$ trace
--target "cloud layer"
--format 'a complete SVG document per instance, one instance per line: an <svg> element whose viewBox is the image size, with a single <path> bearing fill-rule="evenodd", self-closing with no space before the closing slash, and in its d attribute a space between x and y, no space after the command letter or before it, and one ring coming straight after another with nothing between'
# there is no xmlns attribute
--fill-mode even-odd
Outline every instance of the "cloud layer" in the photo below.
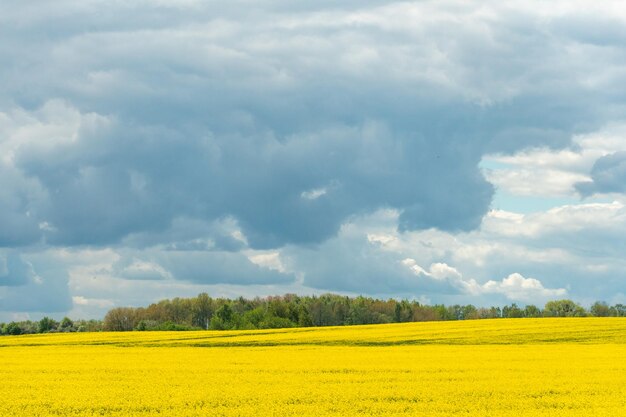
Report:
<svg viewBox="0 0 626 417"><path fill-rule="evenodd" d="M206 285L219 292L231 285L246 291L340 291L438 298L433 282L422 288L402 259L413 259L417 265L447 265L474 282L479 291L455 294L480 297L485 302L546 296L565 288L573 296L591 292L603 298L620 291L620 281L606 281L601 270L621 270L618 230L623 227L624 159L624 56L623 27L626 16L619 1L585 6L567 1L508 4L490 1L475 5L456 1L305 3L182 0L173 2L30 2L0 7L0 80L0 251L0 311L43 311L146 301L137 295L100 295L77 284L97 276L133 287L154 285L143 293L174 296ZM598 285L556 268L568 256L594 267ZM509 202L553 199L541 214L515 209ZM525 268L521 259L484 257L493 251L538 256ZM26 296L33 288L55 287L56 300ZM106 262L86 255L90 251L107 253ZM417 247L393 247L394 242L419 242ZM499 212L489 212L493 204L509 204ZM441 241L428 243L424 236L435 236ZM606 245L596 236L611 236ZM579 205L578 197L592 199Z"/></svg>

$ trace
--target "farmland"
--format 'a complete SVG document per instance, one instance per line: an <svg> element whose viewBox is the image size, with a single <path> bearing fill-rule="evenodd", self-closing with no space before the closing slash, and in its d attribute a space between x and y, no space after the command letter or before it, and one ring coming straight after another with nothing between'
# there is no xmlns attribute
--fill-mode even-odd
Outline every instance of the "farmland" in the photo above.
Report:
<svg viewBox="0 0 626 417"><path fill-rule="evenodd" d="M47 334L0 338L0 396L0 416L207 416L271 415L276 416L348 416L352 415L507 416L609 416L620 415L626 407L626 318L574 318L570 319L511 319L394 324L388 325L241 331L153 332Z"/></svg>

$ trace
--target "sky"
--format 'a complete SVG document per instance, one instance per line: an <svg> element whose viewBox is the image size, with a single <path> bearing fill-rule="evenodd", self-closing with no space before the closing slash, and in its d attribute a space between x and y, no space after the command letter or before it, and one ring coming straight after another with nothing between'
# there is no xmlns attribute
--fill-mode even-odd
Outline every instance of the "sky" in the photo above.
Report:
<svg viewBox="0 0 626 417"><path fill-rule="evenodd" d="M334 293L411 299L426 303L471 303L478 306L542 304L551 299L568 298L587 306L599 299L611 303L626 303L626 9L621 1L392 1L212 0L132 1L69 0L16 2L0 0L0 321L34 319L44 317L100 318L113 306L143 306L164 298L194 296L203 291L217 297Z"/></svg>

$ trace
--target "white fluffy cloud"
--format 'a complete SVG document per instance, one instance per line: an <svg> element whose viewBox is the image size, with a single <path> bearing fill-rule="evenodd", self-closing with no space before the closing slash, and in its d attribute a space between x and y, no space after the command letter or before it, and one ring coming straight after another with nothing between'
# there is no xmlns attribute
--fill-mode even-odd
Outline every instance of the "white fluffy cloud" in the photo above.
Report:
<svg viewBox="0 0 626 417"><path fill-rule="evenodd" d="M574 197L581 193L584 197L594 193L624 192L615 182L620 181L622 173L619 169L619 163L610 164L612 158L618 163L622 151L626 150L626 127L622 124L614 124L592 133L575 135L570 146L564 149L551 149L547 147L536 147L511 154L493 154L484 156L482 163L485 168L485 175L499 190L517 196L557 198L562 197ZM610 167L598 166L598 162L605 160Z"/></svg>
<svg viewBox="0 0 626 417"><path fill-rule="evenodd" d="M444 263L435 263L431 265L428 271L419 266L413 258L407 258L402 261L402 264L409 268L416 276L429 279L442 284L440 291L445 293L448 292L460 292L469 295L478 295L481 291L481 287L474 279L464 279L461 273L456 269Z"/></svg>
<svg viewBox="0 0 626 417"><path fill-rule="evenodd" d="M563 288L551 289L545 288L539 280L532 278L526 278L518 273L514 273L498 282L491 280L481 286L481 290L486 293L499 293L504 294L509 300L521 301L531 303L535 303L548 300L561 298L567 295L567 290Z"/></svg>
<svg viewBox="0 0 626 417"><path fill-rule="evenodd" d="M549 299L567 296L567 290L563 288L553 289L545 288L539 280L532 278L526 278L518 273L514 273L499 281L490 280L480 285L476 280L464 278L458 270L444 263L435 263L431 265L428 271L419 266L414 259L406 258L401 262L407 267L418 277L431 280L444 285L440 291L458 291L464 294L474 296L488 294L501 294L511 301L533 303L544 302Z"/></svg>

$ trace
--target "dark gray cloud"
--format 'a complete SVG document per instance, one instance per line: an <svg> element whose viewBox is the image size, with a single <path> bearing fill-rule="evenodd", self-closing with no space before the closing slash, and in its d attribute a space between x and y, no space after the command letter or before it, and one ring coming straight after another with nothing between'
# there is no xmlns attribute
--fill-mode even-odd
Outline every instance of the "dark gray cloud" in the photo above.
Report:
<svg viewBox="0 0 626 417"><path fill-rule="evenodd" d="M56 245L113 244L134 233L165 231L178 216L212 221L229 215L236 219L253 247L277 247L287 243L317 243L333 235L348 216L385 207L404 209L400 226L406 230L435 227L447 230L466 230L477 226L490 201L492 189L476 168L478 154L462 151L454 139L431 142L424 136L393 132L385 123L370 122L354 127L339 125L317 131L280 137L270 132L258 136L216 135L211 132L185 134L165 128L125 129L116 121L96 123L86 114L79 123L76 140L63 141L51 148L34 141L15 150L15 166L47 191L46 198L34 207L33 213L39 224L49 225L41 231L47 243ZM56 103L60 114L75 112L66 105ZM456 202L460 196L466 203L461 209Z"/></svg>
<svg viewBox="0 0 626 417"><path fill-rule="evenodd" d="M118 250L163 250L154 262L177 279L199 282L275 283L293 281L293 276L253 265L240 250L299 247L299 265L318 289L343 275L346 281L331 288L355 288L359 275L387 276L382 291L405 289L413 277L372 249L368 266L359 267L357 243L343 251L355 267L323 261L323 245L336 237L343 223L386 207L399 211L396 226L402 232L435 229L456 233L476 230L489 209L494 191L477 166L486 153L512 153L528 147L562 148L568 146L573 134L590 131L625 117L623 18L599 7L585 14L564 2L558 7L537 2L512 6L493 1L475 5L456 2L291 2L265 1L89 3L33 1L0 6L0 247L114 247ZM590 184L578 184L579 193L622 192L621 155L598 160ZM151 279L150 267L140 265L123 273L131 279Z"/></svg>
<svg viewBox="0 0 626 417"><path fill-rule="evenodd" d="M41 201L41 189L36 182L23 177L17 170L4 167L0 164L0 247L13 247L36 242L41 237L41 230L34 215L30 210Z"/></svg>
<svg viewBox="0 0 626 417"><path fill-rule="evenodd" d="M374 294L422 294L427 291L428 282L422 282L407 268L401 263L402 259L400 254L382 252L365 240L363 236L345 236L329 240L315 250L296 248L290 248L284 253L299 270L306 271L303 282L307 287L342 292Z"/></svg>
<svg viewBox="0 0 626 417"><path fill-rule="evenodd" d="M19 254L14 251L8 251L8 253L0 253L0 286L17 286L24 285L35 280L36 279L36 275L31 264L22 260Z"/></svg>
<svg viewBox="0 0 626 417"><path fill-rule="evenodd" d="M208 284L233 284L242 285L265 284L287 284L296 280L292 273L284 273L254 264L242 254L227 252L199 252L191 251L177 252L171 251L163 254L160 260L167 269L171 271L176 278L197 283Z"/></svg>
<svg viewBox="0 0 626 417"><path fill-rule="evenodd" d="M74 139L52 149L37 143L17 149L16 168L42 186L48 197L34 208L39 221L55 228L42 233L49 245L115 244L132 234L166 231L177 216L211 221L228 215L237 219L252 247L269 248L291 243L319 243L332 236L349 216L389 206L401 210L400 230L436 228L457 232L477 228L494 192L476 167L484 152L510 151L532 145L564 146L573 131L602 122L599 106L611 110L613 99L600 90L585 88L580 82L587 67L551 36L552 24L537 22L531 14L514 17L503 11L499 20L489 20L468 7L371 3L337 9L318 4L315 8L269 4L240 13L242 5L194 5L117 5L100 14L98 6L65 6L65 13L50 9L50 19L29 7L6 23L4 33L11 39L13 62L5 71L9 100L33 111L53 97L63 98L70 112L80 110L83 119ZM451 32L437 23L464 15ZM302 198L313 190L324 191L316 198ZM588 100L603 101L603 106L589 105Z"/></svg>
<svg viewBox="0 0 626 417"><path fill-rule="evenodd" d="M576 184L576 189L584 198L594 194L607 193L626 193L626 151L619 151L599 158L594 164L590 174L592 181L580 182Z"/></svg>
<svg viewBox="0 0 626 417"><path fill-rule="evenodd" d="M216 250L152 250L142 251L126 251L121 253L121 257L112 267L112 276L133 280L176 280L202 284L264 285L275 284L288 284L296 281L293 273L275 270L262 265L254 264L245 254Z"/></svg>
<svg viewBox="0 0 626 417"><path fill-rule="evenodd" d="M68 274L64 266L58 262L49 260L44 256L36 256L32 259L27 260L25 256L14 251L11 251L0 258L0 312L38 312L45 313L62 312L70 310L72 306L72 302L68 286Z"/></svg>

